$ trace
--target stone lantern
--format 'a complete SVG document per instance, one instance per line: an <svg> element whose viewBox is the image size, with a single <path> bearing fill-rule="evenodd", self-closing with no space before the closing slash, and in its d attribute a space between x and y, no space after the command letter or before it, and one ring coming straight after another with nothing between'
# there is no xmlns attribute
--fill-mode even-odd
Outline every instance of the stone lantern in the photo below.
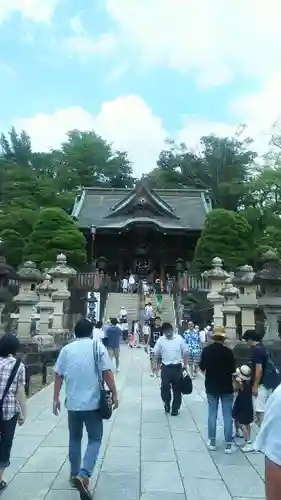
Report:
<svg viewBox="0 0 281 500"><path fill-rule="evenodd" d="M4 334L5 328L4 329L4 324L2 324L2 315L5 304L11 300L12 296L8 288L8 282L9 278L14 272L13 268L6 263L6 261L5 257L0 255L0 335ZM1 240L0 243L1 245Z"/></svg>
<svg viewBox="0 0 281 500"><path fill-rule="evenodd" d="M236 305L241 308L241 315L242 335L249 329L255 329L255 310L257 306L257 286L255 280L255 274L252 266L247 265L239 267L237 271L232 283L240 289L240 294L236 301Z"/></svg>
<svg viewBox="0 0 281 500"><path fill-rule="evenodd" d="M213 305L214 311L213 316L214 326L223 326L223 314L222 307L224 299L220 292L224 285L225 281L230 275L223 269L223 262L221 258L215 257L212 261L213 268L209 271L205 271L202 275L202 277L207 279L210 284L210 291L207 296L207 298Z"/></svg>
<svg viewBox="0 0 281 500"><path fill-rule="evenodd" d="M64 302L70 297L70 293L68 287L69 279L75 276L76 272L74 269L67 266L67 257L63 254L59 254L57 257L55 266L48 270L48 274L51 276L53 283L54 290L52 294L52 299L54 304L53 321L52 330L54 334L64 333L63 317L64 319Z"/></svg>
<svg viewBox="0 0 281 500"><path fill-rule="evenodd" d="M52 294L55 290L55 289L50 280L50 275L45 273L43 281L37 288L39 295L40 303L39 301L38 308L40 311L40 334L35 335L33 338L38 345L42 347L54 347L54 340L53 336L49 333L49 327L50 315L53 313L54 307L52 299Z"/></svg>
<svg viewBox="0 0 281 500"><path fill-rule="evenodd" d="M268 250L262 258L263 266L262 270L256 273L255 282L261 287L261 296L259 296L257 302L259 307L263 308L267 321L268 326L265 339L270 341L279 340L278 334L279 328L279 324L281 320L281 264L277 253L272 250Z"/></svg>
<svg viewBox="0 0 281 500"><path fill-rule="evenodd" d="M236 304L236 300L239 296L239 289L234 286L232 282L232 278L230 277L226 279L225 284L220 293L224 298L224 304L222 310L225 315L226 319L226 324L225 328L227 336L231 341L237 341L236 328L236 315L240 312L240 308Z"/></svg>
<svg viewBox="0 0 281 500"><path fill-rule="evenodd" d="M34 305L36 305L38 301L38 296L36 288L42 278L42 274L36 267L35 263L28 261L23 264L23 266L18 270L19 282L19 291L17 296L13 299L18 306L19 310L18 319L18 328L17 328L19 340L24 343L31 341L31 320L33 313Z"/></svg>
<svg viewBox="0 0 281 500"><path fill-rule="evenodd" d="M107 259L105 257L101 256L98 260L98 269L101 271L105 272L107 265Z"/></svg>

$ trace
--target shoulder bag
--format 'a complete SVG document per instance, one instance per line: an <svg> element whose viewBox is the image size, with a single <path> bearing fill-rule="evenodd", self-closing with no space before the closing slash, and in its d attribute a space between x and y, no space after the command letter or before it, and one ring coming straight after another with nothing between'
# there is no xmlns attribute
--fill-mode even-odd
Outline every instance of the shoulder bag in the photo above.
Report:
<svg viewBox="0 0 281 500"><path fill-rule="evenodd" d="M193 389L193 385L192 380L189 374L184 370L182 373L181 380L181 393L184 395L189 395L192 393Z"/></svg>
<svg viewBox="0 0 281 500"><path fill-rule="evenodd" d="M105 389L104 385L103 376L99 368L99 355L100 357L98 343L95 339L93 342L93 351L95 367L96 372L98 379L100 394L100 404L99 411L102 418L106 420L110 419L112 415L112 399L111 392Z"/></svg>
<svg viewBox="0 0 281 500"><path fill-rule="evenodd" d="M8 379L2 397L0 401L0 427L3 420L3 406L4 400L8 393L13 382L14 381L20 365L21 364L21 360L19 359L17 359L12 369Z"/></svg>

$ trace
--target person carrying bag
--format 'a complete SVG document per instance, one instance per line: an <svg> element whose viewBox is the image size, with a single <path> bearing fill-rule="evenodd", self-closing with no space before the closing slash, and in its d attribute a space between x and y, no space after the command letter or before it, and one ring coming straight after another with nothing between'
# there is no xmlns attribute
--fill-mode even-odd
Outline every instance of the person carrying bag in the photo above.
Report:
<svg viewBox="0 0 281 500"><path fill-rule="evenodd" d="M10 456L17 423L22 426L26 417L26 400L24 388L25 384L25 368L20 359L16 359L16 354L19 349L20 345L19 341L16 336L9 334L5 334L0 339L0 418L0 492L6 488L7 484L3 477L5 470L10 464Z"/></svg>

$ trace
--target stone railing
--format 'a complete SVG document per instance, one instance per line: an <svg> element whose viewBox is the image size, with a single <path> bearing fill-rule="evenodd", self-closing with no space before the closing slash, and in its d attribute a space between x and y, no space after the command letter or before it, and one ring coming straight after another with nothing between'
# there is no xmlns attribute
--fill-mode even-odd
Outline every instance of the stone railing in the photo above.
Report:
<svg viewBox="0 0 281 500"><path fill-rule="evenodd" d="M192 275L187 272L183 272L182 274L179 274L178 278L178 282L180 290L183 291L193 290L200 291L209 291L210 287L210 285L207 279L203 277Z"/></svg>

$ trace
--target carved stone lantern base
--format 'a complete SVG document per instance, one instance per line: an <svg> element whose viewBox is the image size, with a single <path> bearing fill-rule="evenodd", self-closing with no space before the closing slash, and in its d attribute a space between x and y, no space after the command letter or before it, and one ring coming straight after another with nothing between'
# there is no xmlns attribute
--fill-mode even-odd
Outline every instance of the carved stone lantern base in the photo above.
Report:
<svg viewBox="0 0 281 500"><path fill-rule="evenodd" d="M50 334L38 334L33 337L32 341L38 345L39 349L48 348L54 348L55 346L54 337Z"/></svg>

